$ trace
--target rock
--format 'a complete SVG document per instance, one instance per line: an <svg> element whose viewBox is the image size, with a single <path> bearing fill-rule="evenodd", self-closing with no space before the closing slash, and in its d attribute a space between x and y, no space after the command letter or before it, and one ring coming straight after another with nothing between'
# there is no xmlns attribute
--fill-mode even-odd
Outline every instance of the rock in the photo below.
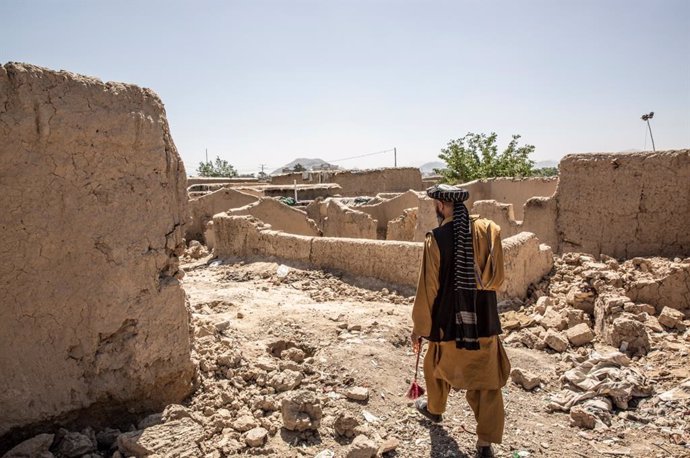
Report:
<svg viewBox="0 0 690 458"><path fill-rule="evenodd" d="M634 314L646 313L649 315L655 315L656 311L655 307L649 304L636 304L631 302L624 305L624 311Z"/></svg>
<svg viewBox="0 0 690 458"><path fill-rule="evenodd" d="M544 340L549 347L558 352L564 352L568 347L568 340L564 337L562 333L557 332L550 328L547 332Z"/></svg>
<svg viewBox="0 0 690 458"><path fill-rule="evenodd" d="M568 339L573 346L579 346L584 345L591 342L594 338L594 334L587 323L581 323L569 329L565 332Z"/></svg>
<svg viewBox="0 0 690 458"><path fill-rule="evenodd" d="M303 390L288 393L282 400L281 405L281 412L283 425L287 430L295 431L316 430L319 428L322 415L321 403L314 392Z"/></svg>
<svg viewBox="0 0 690 458"><path fill-rule="evenodd" d="M159 424L163 422L162 417L162 413L157 413L148 416L141 420L137 425L137 429L142 430L148 427L153 426Z"/></svg>
<svg viewBox="0 0 690 458"><path fill-rule="evenodd" d="M646 320L645 319L644 324L650 331L655 332L662 332L665 330L664 329L661 325L658 320L655 316L647 315Z"/></svg>
<svg viewBox="0 0 690 458"><path fill-rule="evenodd" d="M396 450L400 443L399 439L393 437L389 437L380 445L378 451L378 455L382 455Z"/></svg>
<svg viewBox="0 0 690 458"><path fill-rule="evenodd" d="M216 361L218 365L229 368L235 368L239 366L241 361L241 356L239 352L231 351L226 351L217 357Z"/></svg>
<svg viewBox="0 0 690 458"><path fill-rule="evenodd" d="M269 372L278 371L278 366L277 361L269 357L261 357L254 361L254 367L255 367L264 371Z"/></svg>
<svg viewBox="0 0 690 458"><path fill-rule="evenodd" d="M167 406L164 410L162 414L162 421L167 423L167 422L184 418L191 418L191 413L188 408L178 404L172 404Z"/></svg>
<svg viewBox="0 0 690 458"><path fill-rule="evenodd" d="M564 310L567 323L567 328L571 328L576 326L582 323L588 323L588 318L587 314L583 311L578 309L573 309L569 308Z"/></svg>
<svg viewBox="0 0 690 458"><path fill-rule="evenodd" d="M97 446L102 449L110 449L112 445L116 442L117 438L121 433L120 429L106 428L104 430L99 432L96 434Z"/></svg>
<svg viewBox="0 0 690 458"><path fill-rule="evenodd" d="M546 311L543 317L539 324L546 330L553 329L560 331L567 327L567 319L558 311L553 308L549 307Z"/></svg>
<svg viewBox="0 0 690 458"><path fill-rule="evenodd" d="M279 392L292 390L298 387L301 383L303 379L302 373L288 369L281 372L278 372L270 378L268 384Z"/></svg>
<svg viewBox="0 0 690 458"><path fill-rule="evenodd" d="M367 436L363 435L358 435L353 441L348 448L346 454L346 458L371 458L376 456L377 450L375 445Z"/></svg>
<svg viewBox="0 0 690 458"><path fill-rule="evenodd" d="M644 324L635 320L622 316L613 320L613 324L611 331L608 335L608 343L613 346L633 354L642 355L646 354L650 348L650 342Z"/></svg>
<svg viewBox="0 0 690 458"><path fill-rule="evenodd" d="M524 346L531 349L542 350L546 347L546 345L543 339L529 329L523 329L518 332L510 334L505 340L505 343L510 344L518 342Z"/></svg>
<svg viewBox="0 0 690 458"><path fill-rule="evenodd" d="M253 447L260 447L264 445L266 441L268 435L268 431L262 427L257 427L248 431L248 432L245 438L245 442L248 446Z"/></svg>
<svg viewBox="0 0 690 458"><path fill-rule="evenodd" d="M204 456L198 445L204 438L204 432L201 426L189 418L178 419L163 424L150 427L142 431L127 432L118 436L117 443L120 452L126 456L144 456L148 455L189 457L196 456Z"/></svg>
<svg viewBox="0 0 690 458"><path fill-rule="evenodd" d="M521 386L526 390L531 390L540 385L542 381L539 377L532 373L522 369L518 368L513 368L510 373L511 379L513 382Z"/></svg>
<svg viewBox="0 0 690 458"><path fill-rule="evenodd" d="M83 434L75 432L67 432L59 443L56 450L62 456L69 458L76 458L96 450L96 444L93 443L90 438Z"/></svg>
<svg viewBox="0 0 690 458"><path fill-rule="evenodd" d="M303 362L306 356L303 350L297 347L293 347L286 350L282 352L281 357L284 359L288 359L294 362L299 363Z"/></svg>
<svg viewBox="0 0 690 458"><path fill-rule="evenodd" d="M256 419L250 415L243 415L238 418L232 423L232 428L240 432L246 432L258 426Z"/></svg>
<svg viewBox="0 0 690 458"><path fill-rule="evenodd" d="M341 436L348 437L354 437L355 433L355 428L360 425L358 418L351 413L347 411L341 411L336 418L334 422L334 428L336 433Z"/></svg>
<svg viewBox="0 0 690 458"><path fill-rule="evenodd" d="M583 282L577 285L573 285L568 291L566 295L566 303L575 308L582 310L587 313L592 313L594 307L593 300L594 292L589 284Z"/></svg>
<svg viewBox="0 0 690 458"><path fill-rule="evenodd" d="M534 309L535 313L542 315L544 315L546 311L548 306L553 306L553 301L551 297L547 296L543 296L538 298Z"/></svg>
<svg viewBox="0 0 690 458"><path fill-rule="evenodd" d="M40 434L32 438L24 441L14 447L2 456L2 458L52 458L53 454L49 450L53 442L55 435L53 434Z"/></svg>
<svg viewBox="0 0 690 458"><path fill-rule="evenodd" d="M352 400L361 401L367 401L369 398L369 392L368 388L362 387L351 387L347 389L344 394L347 398Z"/></svg>
<svg viewBox="0 0 690 458"><path fill-rule="evenodd" d="M185 255L193 259L199 259L208 255L209 252L199 241L193 240L189 244L189 246L185 252Z"/></svg>
<svg viewBox="0 0 690 458"><path fill-rule="evenodd" d="M662 310L658 317L659 323L668 328L672 329L677 327L678 323L684 319L684 315L681 311L673 309L667 306L662 309Z"/></svg>
<svg viewBox="0 0 690 458"><path fill-rule="evenodd" d="M577 405L571 408L570 413L570 419L572 425L587 429L594 429L596 424L597 418L594 414L588 411L581 406Z"/></svg>
<svg viewBox="0 0 690 458"><path fill-rule="evenodd" d="M649 351L650 345L645 325L637 320L634 315L623 311L630 301L627 297L614 293L610 294L606 293L596 298L594 311L595 323L595 332L603 343L619 348L623 348L627 351L634 354L643 355Z"/></svg>

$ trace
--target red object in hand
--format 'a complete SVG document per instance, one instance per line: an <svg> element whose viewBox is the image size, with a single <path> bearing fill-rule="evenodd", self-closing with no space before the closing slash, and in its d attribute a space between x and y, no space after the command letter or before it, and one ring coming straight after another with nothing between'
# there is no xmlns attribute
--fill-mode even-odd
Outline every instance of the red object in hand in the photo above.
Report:
<svg viewBox="0 0 690 458"><path fill-rule="evenodd" d="M416 361L415 374L414 379L407 393L407 397L412 400L414 400L424 395L425 391L417 382L418 369L420 356L421 352L421 337L418 341L419 345L417 347L417 356Z"/></svg>

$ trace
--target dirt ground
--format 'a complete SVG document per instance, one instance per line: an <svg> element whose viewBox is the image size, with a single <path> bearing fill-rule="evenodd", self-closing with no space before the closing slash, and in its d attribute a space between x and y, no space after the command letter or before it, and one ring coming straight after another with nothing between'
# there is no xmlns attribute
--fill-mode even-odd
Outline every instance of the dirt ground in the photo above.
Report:
<svg viewBox="0 0 690 458"><path fill-rule="evenodd" d="M241 395L240 403L232 407L243 409L241 404L252 405L252 397L279 398L285 394L266 391L262 373L247 376L254 366L262 366L277 346L301 348L307 358L293 369L304 374L300 389L314 390L322 401L323 418L317 432L295 433L283 429L278 407L258 410L254 416L265 416L261 423L268 431L267 443L261 447L249 448L243 442L239 433L220 428L206 434L199 446L207 456L225 456L235 454L258 454L284 457L345 456L353 439L336 435L334 428L335 419L348 411L359 423L352 434L365 434L377 447L388 439L398 446L383 456L416 457L452 457L473 456L475 420L462 392L452 394L443 424L433 425L418 414L405 396L414 372L414 357L409 346L411 296L404 296L373 283L360 288L356 279L339 278L336 274L280 266L270 262L213 261L205 258L184 265L187 274L183 281L188 297L194 328L195 349L201 365L200 388L186 407L211 418L223 404L230 404L233 399L208 396L226 386L229 377ZM546 408L550 396L560 388L559 376L568 368L567 354L507 346L512 365L540 375L545 382L542 387L529 392L510 381L503 390L507 418L503 444L494 447L498 457L570 457L625 456L645 457L690 456L684 437L673 436L673 424L664 432L664 405L646 408L644 415L614 415L611 427L586 430L570 425L569 414L549 413ZM678 339L673 358L647 358L644 370L672 386L687 375L688 341ZM227 351L229 346L242 357L235 372L225 374L214 365L215 351ZM353 401L344 396L348 387L368 387L368 401ZM687 421L690 406L686 400L673 408ZM214 339L225 339L225 347L203 346ZM231 379L234 374L241 374L242 381Z"/></svg>

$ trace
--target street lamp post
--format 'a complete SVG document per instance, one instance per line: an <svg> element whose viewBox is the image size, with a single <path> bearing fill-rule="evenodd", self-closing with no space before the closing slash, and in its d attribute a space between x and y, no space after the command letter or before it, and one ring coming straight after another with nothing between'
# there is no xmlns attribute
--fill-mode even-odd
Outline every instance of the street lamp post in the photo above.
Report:
<svg viewBox="0 0 690 458"><path fill-rule="evenodd" d="M652 141L653 150L655 153L655 146L653 137L651 127L649 120L653 118L654 114L654 112L650 112L650 113L642 115L641 118L642 120L647 122L650 134L651 141Z"/></svg>

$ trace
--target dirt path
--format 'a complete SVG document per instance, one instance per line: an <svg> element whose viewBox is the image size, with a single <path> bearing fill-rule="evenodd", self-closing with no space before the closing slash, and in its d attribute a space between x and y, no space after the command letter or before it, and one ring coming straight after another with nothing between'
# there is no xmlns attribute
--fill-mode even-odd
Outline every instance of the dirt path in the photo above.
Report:
<svg viewBox="0 0 690 458"><path fill-rule="evenodd" d="M239 411L252 404L252 397L280 399L287 392L271 393L263 369L248 377L247 372L271 363L266 358L282 361L267 352L282 340L284 346L295 346L305 352L305 362L286 364L304 375L299 388L315 391L322 400L323 417L318 433L295 433L283 430L278 408L254 409L254 417L264 417L261 422L270 433L264 447L246 448L240 433L227 428L206 435L199 447L210 456L223 456L235 453L277 456L314 456L327 450L344 457L353 439L339 436L334 432L334 421L348 412L361 423L350 433L366 435L377 447L387 439L399 441L396 450L385 456L416 457L472 456L475 421L462 393L453 393L442 426L432 425L416 413L404 395L413 375L414 358L408 347L411 299L384 290L372 291L352 286L329 274L291 268L285 277L279 278L277 264L258 262L212 266L190 265L184 282L193 315L196 348L202 363L202 388L191 401L189 407L211 418L224 406L235 419L236 412L209 396L237 372L241 374ZM504 388L507 418L504 442L495 448L498 456L581 456L688 456L688 450L664 440L650 424L627 421L616 415L609 429L588 431L569 426L569 415L562 413L548 413L546 407L549 396L559 389L558 377L567 366L567 355L529 349L508 347L512 365L538 374L547 382L542 388L529 392L511 382ZM218 351L227 351L229 346L241 355L242 363L235 372L223 374L213 363ZM369 388L369 401L349 401L343 393L353 386ZM203 347L198 341L215 338L232 342L222 347ZM228 396L222 403L232 403Z"/></svg>

